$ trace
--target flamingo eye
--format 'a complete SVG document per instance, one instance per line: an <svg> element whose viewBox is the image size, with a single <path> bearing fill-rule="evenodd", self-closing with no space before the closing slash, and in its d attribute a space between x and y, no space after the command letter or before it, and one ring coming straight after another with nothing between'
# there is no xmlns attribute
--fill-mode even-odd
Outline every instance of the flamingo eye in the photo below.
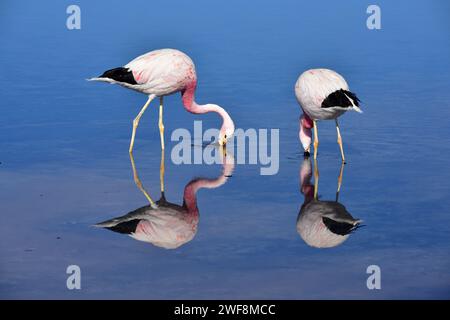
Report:
<svg viewBox="0 0 450 320"><path fill-rule="evenodd" d="M227 137L226 133L224 136L225 140Z"/></svg>

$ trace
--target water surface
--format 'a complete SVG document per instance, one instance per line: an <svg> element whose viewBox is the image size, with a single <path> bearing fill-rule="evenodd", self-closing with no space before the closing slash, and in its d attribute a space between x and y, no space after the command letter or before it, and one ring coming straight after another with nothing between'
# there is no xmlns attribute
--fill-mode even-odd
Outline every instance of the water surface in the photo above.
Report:
<svg viewBox="0 0 450 320"><path fill-rule="evenodd" d="M178 298L290 298L295 299L334 298L450 298L450 197L450 132L448 121L450 114L450 41L446 13L450 7L446 1L377 1L382 10L382 30L370 31L365 26L367 3L359 1L334 2L328 1L261 1L257 3L196 1L192 2L140 1L77 1L82 11L82 30L66 30L67 2L36 3L27 1L2 1L0 17L1 52L0 57L0 147L0 298ZM128 152L131 122L147 98L119 87L84 81L111 67L121 66L139 54L161 47L175 47L189 54L196 63L199 80L197 98L200 103L215 102L228 109L239 128L280 128L280 169L277 175L261 177L258 165L235 165L233 176L217 189L200 189L197 200L199 219L194 238L176 249L168 250L124 235L91 226L149 204L135 184ZM336 248L320 249L308 245L297 232L297 218L305 199L301 186L300 171L304 161L298 138L299 108L292 89L299 73L313 67L329 67L344 75L362 101L364 114L348 113L340 119L347 158L339 200L353 217L362 219L364 223ZM173 165L169 155L174 143L167 140L171 132L179 127L193 131L193 120L203 120L203 128L217 128L221 123L216 115L193 115L184 111L178 94L167 98L165 112L166 141L165 194L168 201L181 205L185 186L196 177L215 179L222 175L222 165ZM160 150L156 107L147 110L139 128L134 157L141 180L154 199L160 198ZM319 124L320 145L318 167L320 173L319 200L335 200L340 163L333 122ZM75 263L82 269L82 290L66 289L66 267ZM366 289L366 267L377 264L382 270L382 290Z"/></svg>

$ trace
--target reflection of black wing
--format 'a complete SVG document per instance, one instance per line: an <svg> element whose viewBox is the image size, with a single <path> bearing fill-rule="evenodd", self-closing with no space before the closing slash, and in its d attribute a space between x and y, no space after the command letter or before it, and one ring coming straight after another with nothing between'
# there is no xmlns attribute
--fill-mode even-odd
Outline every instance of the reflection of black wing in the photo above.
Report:
<svg viewBox="0 0 450 320"><path fill-rule="evenodd" d="M153 208L150 206L146 206L142 207L130 212L124 216L118 217L101 222L95 225L96 227L100 227L116 232L123 234L131 234L135 232L139 222L147 218L152 212L156 211L160 211L166 209L171 209L179 211L183 210L182 206L168 202L165 198L163 194L160 200L156 202L158 206L158 209Z"/></svg>
<svg viewBox="0 0 450 320"><path fill-rule="evenodd" d="M353 107L353 105L359 106L360 99L355 94L346 90L341 89L336 91L335 91L326 97L322 103L321 107L323 108L340 107L345 108L349 108Z"/></svg>
<svg viewBox="0 0 450 320"><path fill-rule="evenodd" d="M123 216L118 217L95 224L96 227L100 227L116 232L124 234L129 234L134 233L139 222L147 215L149 211L154 210L151 206L144 206L133 211Z"/></svg>
<svg viewBox="0 0 450 320"><path fill-rule="evenodd" d="M118 233L125 234L130 234L134 233L136 229L138 224L141 220L139 219L134 219L136 220L124 221L126 222L121 222L113 226L109 227L104 227L107 229Z"/></svg>
<svg viewBox="0 0 450 320"><path fill-rule="evenodd" d="M346 235L357 229L361 221L352 217L352 215L346 210L345 206L338 202L332 201L323 201L333 214L329 214L322 216L322 220L326 227L332 232L339 235Z"/></svg>
<svg viewBox="0 0 450 320"><path fill-rule="evenodd" d="M346 235L350 233L358 227L358 223L354 224L352 223L336 221L332 219L326 217L322 217L322 220L326 227L332 232L339 235Z"/></svg>

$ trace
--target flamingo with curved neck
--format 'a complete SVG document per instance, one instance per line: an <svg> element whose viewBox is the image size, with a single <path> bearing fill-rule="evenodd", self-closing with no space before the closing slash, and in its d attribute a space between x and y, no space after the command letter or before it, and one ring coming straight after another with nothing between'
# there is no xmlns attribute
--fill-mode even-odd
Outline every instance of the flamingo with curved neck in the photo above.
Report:
<svg viewBox="0 0 450 320"><path fill-rule="evenodd" d="M160 97L159 116L159 128L160 132L161 148L164 149L163 97L181 91L183 104L186 110L192 113L199 114L210 112L216 112L222 117L223 121L219 134L218 141L219 145L225 145L233 134L235 129L233 121L227 112L221 107L215 104L198 105L194 100L194 95L197 83L197 78L193 61L185 54L179 50L171 49L161 49L149 52L136 58L124 66L105 71L101 76L89 79L92 81L100 81L118 84L122 86L148 95L148 100L134 120L129 152L132 153L134 144L137 127L142 116L152 100L156 97Z"/></svg>
<svg viewBox="0 0 450 320"><path fill-rule="evenodd" d="M233 135L235 128L233 121L227 112L223 108L218 105L214 104L208 104L200 105L195 102L195 97L196 81L191 82L183 92L182 90L182 101L185 109L191 113L196 114L202 114L210 112L216 112L222 117L223 121L220 131L218 141L220 145L225 145L228 139Z"/></svg>
<svg viewBox="0 0 450 320"><path fill-rule="evenodd" d="M340 128L338 122L338 118L346 112L352 110L361 113L359 99L354 92L349 91L349 87L345 79L335 71L321 68L322 69L311 69L304 72L300 75L295 85L295 93L298 101L303 111L305 120L299 134L302 145L306 154L310 153L311 135L311 128L314 128L314 159L316 159L319 142L317 124L317 120L334 120L336 125L337 141L340 148L342 162L346 162L345 158Z"/></svg>
<svg viewBox="0 0 450 320"><path fill-rule="evenodd" d="M312 139L312 134L313 122L311 118L306 114L305 113L300 117L299 124L300 129L299 132L299 137L303 147L305 151L305 155L309 154L310 150L310 147Z"/></svg>

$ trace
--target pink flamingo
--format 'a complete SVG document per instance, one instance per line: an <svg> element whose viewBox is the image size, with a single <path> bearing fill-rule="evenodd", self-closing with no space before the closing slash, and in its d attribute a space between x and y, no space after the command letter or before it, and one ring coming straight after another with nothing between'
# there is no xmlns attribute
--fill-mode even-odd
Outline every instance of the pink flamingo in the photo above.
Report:
<svg viewBox="0 0 450 320"><path fill-rule="evenodd" d="M234 132L234 124L228 113L221 107L215 104L210 104L200 105L195 102L194 97L197 81L195 66L193 62L187 55L180 51L173 49L162 49L149 52L136 58L124 66L105 71L101 76L89 79L91 81L100 81L118 84L122 86L148 95L148 99L137 116L134 120L129 152L132 154L136 132L140 119L150 103L156 97L160 97L159 118L159 126L161 142L161 148L164 149L163 99L163 97L177 92L181 92L182 100L184 106L187 111L196 114L201 114L209 112L216 112L222 117L223 121L220 131L218 141L220 145L224 145Z"/></svg>
<svg viewBox="0 0 450 320"><path fill-rule="evenodd" d="M348 85L344 78L333 70L325 69L312 69L306 71L300 75L295 85L295 93L304 113L300 119L300 130L299 135L301 142L306 154L309 154L311 141L311 128L314 128L314 159L317 159L317 151L319 142L317 128L317 120L325 120L334 119L336 124L337 134L337 141L340 148L342 160L345 164L345 158L339 126L337 118L347 111L352 110L361 113L359 106L359 99L355 94L349 91Z"/></svg>

